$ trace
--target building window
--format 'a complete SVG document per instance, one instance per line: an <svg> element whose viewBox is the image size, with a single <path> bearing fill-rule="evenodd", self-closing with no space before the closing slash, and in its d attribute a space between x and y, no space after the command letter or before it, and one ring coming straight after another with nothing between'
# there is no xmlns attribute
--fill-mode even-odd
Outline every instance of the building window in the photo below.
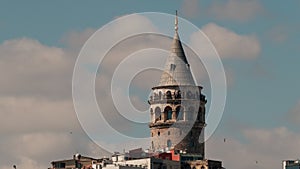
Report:
<svg viewBox="0 0 300 169"><path fill-rule="evenodd" d="M167 91L166 94L167 99L172 99L172 95L170 91Z"/></svg>
<svg viewBox="0 0 300 169"><path fill-rule="evenodd" d="M170 71L174 71L176 67L176 65L175 64L171 64L170 67Z"/></svg>
<svg viewBox="0 0 300 169"><path fill-rule="evenodd" d="M165 120L169 120L172 119L172 108L168 106L167 106L164 111L165 119Z"/></svg>
<svg viewBox="0 0 300 169"><path fill-rule="evenodd" d="M176 119L179 120L183 120L183 110L184 112L183 107L179 106L178 106L176 109Z"/></svg>
<svg viewBox="0 0 300 169"><path fill-rule="evenodd" d="M170 131L168 131L168 135L170 135Z"/></svg>
<svg viewBox="0 0 300 169"><path fill-rule="evenodd" d="M180 99L181 97L181 91L179 89L175 94L175 99Z"/></svg>
<svg viewBox="0 0 300 169"><path fill-rule="evenodd" d="M172 110L168 110L167 119L168 120L172 119Z"/></svg>
<svg viewBox="0 0 300 169"><path fill-rule="evenodd" d="M167 146L169 149L172 145L172 144L171 140L167 140Z"/></svg>
<svg viewBox="0 0 300 169"><path fill-rule="evenodd" d="M159 120L161 120L161 109L158 107L156 107L155 110L155 122Z"/></svg>
<svg viewBox="0 0 300 169"><path fill-rule="evenodd" d="M158 136L160 136L160 132L158 130Z"/></svg>

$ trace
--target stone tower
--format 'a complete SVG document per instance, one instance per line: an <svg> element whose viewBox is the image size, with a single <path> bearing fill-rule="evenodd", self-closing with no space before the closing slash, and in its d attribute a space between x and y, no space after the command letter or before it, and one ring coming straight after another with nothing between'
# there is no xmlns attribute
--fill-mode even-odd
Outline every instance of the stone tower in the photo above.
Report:
<svg viewBox="0 0 300 169"><path fill-rule="evenodd" d="M164 151L172 149L178 152L183 152L197 154L204 158L204 138L205 116L205 107L206 101L205 96L201 94L202 87L196 85L191 72L189 64L184 52L178 33L178 22L177 13L176 11L175 26L175 33L171 47L171 53L168 58L158 86L152 88L152 94L149 99L151 120L149 124L151 139L151 149L154 151Z"/></svg>

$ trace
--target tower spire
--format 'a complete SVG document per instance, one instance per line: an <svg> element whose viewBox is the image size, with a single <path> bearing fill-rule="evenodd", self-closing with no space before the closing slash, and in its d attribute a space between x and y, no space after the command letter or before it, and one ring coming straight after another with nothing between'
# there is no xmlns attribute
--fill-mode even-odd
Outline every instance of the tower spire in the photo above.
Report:
<svg viewBox="0 0 300 169"><path fill-rule="evenodd" d="M167 60L165 66L165 68L160 81L159 86L176 85L195 85L195 82L191 73L187 58L186 58L183 47L180 40L178 33L178 14L176 9L175 26L175 32L172 43L171 48L170 55Z"/></svg>
<svg viewBox="0 0 300 169"><path fill-rule="evenodd" d="M176 9L176 11L175 24L175 30L177 34L178 28L178 13Z"/></svg>

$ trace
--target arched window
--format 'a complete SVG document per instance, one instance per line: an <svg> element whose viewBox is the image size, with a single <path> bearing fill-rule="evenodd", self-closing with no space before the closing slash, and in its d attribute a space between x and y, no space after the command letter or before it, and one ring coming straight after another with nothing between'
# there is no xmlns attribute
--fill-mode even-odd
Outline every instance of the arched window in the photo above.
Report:
<svg viewBox="0 0 300 169"><path fill-rule="evenodd" d="M205 169L204 165L203 167L202 165L201 169Z"/></svg>
<svg viewBox="0 0 300 169"><path fill-rule="evenodd" d="M168 140L167 141L167 146L169 149L172 145L172 143L170 139Z"/></svg>
<svg viewBox="0 0 300 169"><path fill-rule="evenodd" d="M157 97L157 93L153 93L154 98L153 96L154 100L157 100L158 96Z"/></svg>
<svg viewBox="0 0 300 169"><path fill-rule="evenodd" d="M162 98L162 93L163 92L159 91L159 100L163 99Z"/></svg>
<svg viewBox="0 0 300 169"><path fill-rule="evenodd" d="M159 120L161 120L161 109L158 107L156 107L155 110L155 122Z"/></svg>
<svg viewBox="0 0 300 169"><path fill-rule="evenodd" d="M183 116L184 114L183 111L184 113L183 107L179 106L176 108L176 119L179 120L183 120Z"/></svg>
<svg viewBox="0 0 300 169"><path fill-rule="evenodd" d="M172 99L172 95L170 91L167 91L166 94L167 99Z"/></svg>
<svg viewBox="0 0 300 169"><path fill-rule="evenodd" d="M169 120L172 119L172 108L168 106L164 109L165 120Z"/></svg>
<svg viewBox="0 0 300 169"><path fill-rule="evenodd" d="M167 116L167 120L173 119L172 118L172 110L170 110L172 109L168 110Z"/></svg>
<svg viewBox="0 0 300 169"><path fill-rule="evenodd" d="M175 94L175 98L178 99L182 98L181 97L181 91L179 89Z"/></svg>
<svg viewBox="0 0 300 169"><path fill-rule="evenodd" d="M158 136L160 136L160 132L158 130Z"/></svg>
<svg viewBox="0 0 300 169"><path fill-rule="evenodd" d="M175 64L171 64L170 67L170 71L174 71L176 67L176 65Z"/></svg>

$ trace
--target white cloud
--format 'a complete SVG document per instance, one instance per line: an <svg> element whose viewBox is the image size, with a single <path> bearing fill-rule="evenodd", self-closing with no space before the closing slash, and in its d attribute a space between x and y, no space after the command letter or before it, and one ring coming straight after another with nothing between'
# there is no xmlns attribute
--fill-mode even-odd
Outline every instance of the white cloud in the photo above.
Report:
<svg viewBox="0 0 300 169"><path fill-rule="evenodd" d="M0 126L0 132L5 135L11 133L17 133L38 131L57 130L55 131L64 130L70 130L74 129L78 130L79 128L75 113L74 113L72 101L70 99L66 100L51 100L43 99L32 97L0 97L0 114L2 118Z"/></svg>
<svg viewBox="0 0 300 169"><path fill-rule="evenodd" d="M224 138L214 137L209 140L207 144L206 150L208 158L218 159L222 159L223 163L226 168L239 169L267 168L276 168L280 169L282 160L299 158L300 155L298 145L300 141L300 136L296 133L290 131L285 127L278 127L280 128L266 129L257 129L249 128L242 131L243 141L240 141L234 138L226 138L226 142L223 142Z"/></svg>
<svg viewBox="0 0 300 169"><path fill-rule="evenodd" d="M255 35L240 35L230 30L220 26L214 23L210 23L202 27L202 31L206 34L211 41L215 47L221 58L240 58L249 59L256 58L260 53L261 48L260 45L259 41ZM193 46L200 47L201 45L201 40L199 43L199 39L194 39L196 38L191 37L191 42ZM197 32L200 33L202 32Z"/></svg>
<svg viewBox="0 0 300 169"><path fill-rule="evenodd" d="M14 163L20 168L45 168L50 166L50 161L59 158L69 158L77 150L86 154L95 155L94 151L104 154L105 152L91 142L81 129L75 114L73 107L71 95L71 84L73 68L75 61L75 52L70 49L66 49L48 46L42 44L36 40L25 38L20 39L8 40L0 44L1 61L0 59L0 75L2 79L0 86L0 113L1 117L0 130L1 135L0 142L0 168L11 168ZM74 133L71 136L70 132Z"/></svg>
<svg viewBox="0 0 300 169"><path fill-rule="evenodd" d="M7 165L0 167L3 169L12 169L14 164L15 165L16 165L17 168L32 169L36 169L47 168L50 166L42 165L38 164L36 161L31 159L27 157L22 157L20 162L17 164L12 162L11 165Z"/></svg>
<svg viewBox="0 0 300 169"><path fill-rule="evenodd" d="M262 5L260 4L258 0L227 0L225 1L217 1L213 2L209 9L209 13L210 13L215 17L219 19L226 19L240 21L247 21L253 18L261 12L262 12Z"/></svg>
<svg viewBox="0 0 300 169"><path fill-rule="evenodd" d="M1 60L0 61L0 76L4 79L0 85L0 95L15 96L29 96L53 98L58 98L70 96L71 91L69 87L71 83L72 68L75 58L70 58L62 48L45 46L36 40L25 38L21 39L8 40L0 45Z"/></svg>
<svg viewBox="0 0 300 169"><path fill-rule="evenodd" d="M31 169L32 168L46 168L50 167L50 162L54 160L72 158L72 155L78 152L84 155L89 155L95 157L99 157L107 154L87 138L87 136L82 133L74 132L72 135L68 132L62 132L56 131L48 132L45 131L41 132L36 132L16 134L12 134L8 136L0 138L1 143L0 148L1 152L5 152L5 154L1 153L0 164L0 168L10 168L14 165L17 165L17 168Z"/></svg>
<svg viewBox="0 0 300 169"><path fill-rule="evenodd" d="M73 153L79 152L84 154L94 156L104 155L108 153L95 145L82 130L78 122L72 103L71 87L73 68L77 54L85 41L94 31L93 29L88 29L82 32L71 32L62 38L62 42L66 44L66 48L53 47L42 44L36 40L27 38L8 40L0 44L0 51L1 55L0 66L0 75L3 79L0 85L0 113L1 117L0 130L1 135L0 142L0 168L11 168L12 164L17 164L21 168L31 168L34 166L40 168L49 167L50 161L63 158L70 158ZM117 52L108 61L109 63L103 67L104 73L97 78L97 81L101 80L103 90L109 92L109 78L112 74L114 70L113 65L118 64L123 57L122 54L126 53L130 54L130 50L135 50L147 45L133 42L144 42L159 45L155 40L145 41L145 36L136 41L131 42L131 47L126 46L122 52ZM118 33L123 34L130 32L134 32L138 29L142 29L152 27L151 22L143 17L135 16L131 24L126 23L117 23L110 30L106 37L102 37L101 42L105 39L110 40ZM100 100L107 103L107 96L104 92L98 94ZM113 110L111 105L104 105L109 112ZM118 32L121 25L123 32ZM135 102L139 102L138 98L135 98Z"/></svg>
<svg viewBox="0 0 300 169"><path fill-rule="evenodd" d="M65 44L70 48L76 52L77 52L81 49L84 44L93 33L95 33L96 29L90 28L88 28L82 31L71 31L67 33L67 34L62 37L61 41Z"/></svg>

